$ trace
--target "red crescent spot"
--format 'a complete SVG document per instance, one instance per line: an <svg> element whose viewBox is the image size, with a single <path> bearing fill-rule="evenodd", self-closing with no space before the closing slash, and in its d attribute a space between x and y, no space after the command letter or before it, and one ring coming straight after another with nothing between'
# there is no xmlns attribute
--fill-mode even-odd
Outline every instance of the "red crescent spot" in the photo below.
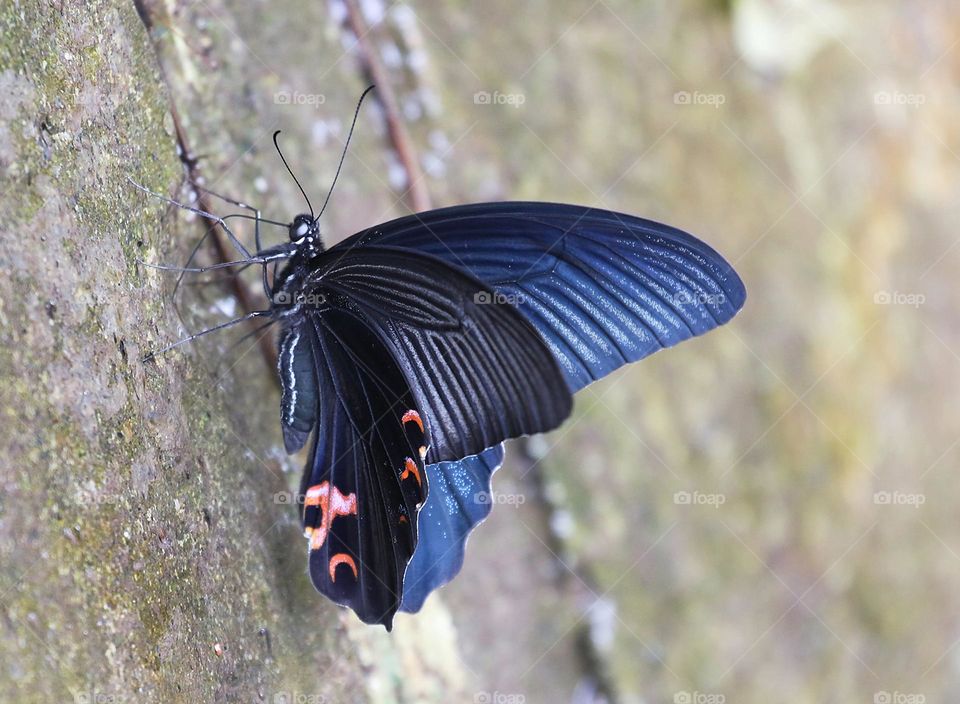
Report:
<svg viewBox="0 0 960 704"><path fill-rule="evenodd" d="M422 488L422 483L419 469L412 458L406 458L405 463L405 468L400 476L401 480L405 480L412 475L416 479L418 486Z"/></svg>
<svg viewBox="0 0 960 704"><path fill-rule="evenodd" d="M331 581L335 582L336 567L342 564L347 564L352 570L355 580L358 580L358 570L354 559L350 556L344 553L337 553L329 560L329 573Z"/></svg>
<svg viewBox="0 0 960 704"><path fill-rule="evenodd" d="M402 423L405 424L409 422L415 422L418 426L422 434L424 431L424 425L420 415L416 410L407 410L402 417Z"/></svg>
<svg viewBox="0 0 960 704"><path fill-rule="evenodd" d="M399 517L399 521L397 521L401 524L408 523L408 518L404 515L400 515Z"/></svg>
<svg viewBox="0 0 960 704"><path fill-rule="evenodd" d="M329 481L325 481L320 484L308 488L304 500L304 507L311 506L318 506L321 514L319 524L311 529L305 529L305 534L310 538L310 550L318 549L324 544L331 525L334 519L340 516L357 515L357 504L356 495L352 493L345 496L335 486L331 487Z"/></svg>

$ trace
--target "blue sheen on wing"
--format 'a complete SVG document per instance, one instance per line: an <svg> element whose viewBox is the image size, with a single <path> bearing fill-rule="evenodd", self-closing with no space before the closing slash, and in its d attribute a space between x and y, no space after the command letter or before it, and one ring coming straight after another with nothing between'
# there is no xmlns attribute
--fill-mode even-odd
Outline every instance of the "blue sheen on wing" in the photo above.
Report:
<svg viewBox="0 0 960 704"><path fill-rule="evenodd" d="M746 296L744 285L730 265L708 245L680 230L652 221L600 209L550 203L506 202L458 206L407 216L364 231L338 245L349 247L356 243L404 247L427 253L464 269L494 289L518 308L537 329L558 361L572 393L626 364L726 323L742 307Z"/></svg>
<svg viewBox="0 0 960 704"><path fill-rule="evenodd" d="M404 576L401 611L418 612L431 592L451 580L462 568L466 540L473 528L489 514L492 506L491 495L491 476L503 462L504 450L501 444L481 453L461 460L427 465L428 494L427 499L418 516L418 544Z"/></svg>

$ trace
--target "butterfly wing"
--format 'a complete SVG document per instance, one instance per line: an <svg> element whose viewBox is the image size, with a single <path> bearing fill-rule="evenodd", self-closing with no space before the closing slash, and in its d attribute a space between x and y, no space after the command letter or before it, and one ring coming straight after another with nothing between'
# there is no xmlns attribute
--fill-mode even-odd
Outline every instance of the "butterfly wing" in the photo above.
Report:
<svg viewBox="0 0 960 704"><path fill-rule="evenodd" d="M461 516L447 510L449 534L430 536L411 582L418 601L459 570L466 533L489 511L488 505L468 506L477 491L489 489L489 476L502 457L499 449L483 452L507 438L554 428L570 413L571 399L558 366L536 330L513 307L490 302L491 289L464 273L428 255L400 249L375 247L320 256L303 282L295 313L288 310L289 324L282 337L279 364L284 389L282 411L287 448L302 446L312 419L320 426L302 487L305 531L310 539L310 575L318 589L336 602L352 607L364 622L390 624L403 596L405 572L417 546L418 513L427 496L430 474L437 477L437 505L462 498ZM436 461L429 475L423 463L429 449ZM442 465L435 464L483 453L481 457ZM437 468L448 467L450 474L437 475Z"/></svg>
<svg viewBox="0 0 960 704"><path fill-rule="evenodd" d="M463 269L495 289L507 301L515 304L543 337L560 366L572 392L626 364L722 325L735 315L745 302L745 288L733 268L712 248L687 233L656 222L599 209L550 203L502 202L451 207L408 216L362 231L332 249L374 246L401 247L429 254Z"/></svg>
<svg viewBox="0 0 960 704"><path fill-rule="evenodd" d="M389 351L409 384L429 440L428 462L435 463L476 455L508 438L555 429L570 413L572 400L559 367L540 335L514 307L493 302L491 289L464 272L436 258L401 248L368 247L327 252L307 284L310 292L360 316Z"/></svg>
<svg viewBox="0 0 960 704"><path fill-rule="evenodd" d="M461 569L464 559L465 542L473 528L489 515L492 505L491 476L503 463L504 451L502 444L458 461L430 464L426 468L430 488L426 503L421 509L418 520L419 539L416 550L404 576L401 610L412 613L419 611L428 595L434 590L450 581Z"/></svg>
<svg viewBox="0 0 960 704"><path fill-rule="evenodd" d="M316 588L337 603L351 607L365 623L381 623L389 629L400 602L404 574L417 542L416 515L428 492L422 454L425 441L423 432L411 418L417 414L409 385L387 349L361 319L341 310L305 313L297 330L314 355L314 370L319 401L318 410L319 426L302 484L304 530L309 542L309 573Z"/></svg>
<svg viewBox="0 0 960 704"><path fill-rule="evenodd" d="M746 292L735 272L716 252L692 236L665 225L597 209L541 203L492 203L444 209L402 218L358 234L324 254L304 288L330 301L323 309L306 312L282 336L279 363L284 389L282 408L285 443L289 451L301 448L314 425L320 424L303 482L305 531L310 539L310 574L317 587L335 601L352 607L364 621L389 626L397 608L416 612L428 594L460 571L467 534L489 512L490 503L476 500L482 492L489 496L490 477L502 460L501 440L556 427L570 411L570 393L626 363L725 323L742 307ZM420 450L429 444L431 464L425 467Z"/></svg>

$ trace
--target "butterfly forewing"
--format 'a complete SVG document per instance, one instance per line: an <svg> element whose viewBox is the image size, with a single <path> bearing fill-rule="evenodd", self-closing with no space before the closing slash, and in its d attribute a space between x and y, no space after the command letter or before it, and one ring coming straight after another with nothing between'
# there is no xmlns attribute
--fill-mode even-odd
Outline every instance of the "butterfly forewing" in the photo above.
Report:
<svg viewBox="0 0 960 704"><path fill-rule="evenodd" d="M333 249L382 245L401 247L433 255L472 274L513 303L539 331L562 368L571 391L575 391L619 367L721 325L733 317L745 301L745 288L733 268L712 248L685 232L656 222L599 209L550 203L506 202L459 206L406 216L359 233Z"/></svg>

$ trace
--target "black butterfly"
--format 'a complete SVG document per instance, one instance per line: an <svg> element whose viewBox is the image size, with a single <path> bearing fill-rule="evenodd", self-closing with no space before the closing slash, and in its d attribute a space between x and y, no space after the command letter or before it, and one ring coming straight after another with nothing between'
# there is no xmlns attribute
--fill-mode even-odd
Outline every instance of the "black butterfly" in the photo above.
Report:
<svg viewBox="0 0 960 704"><path fill-rule="evenodd" d="M288 227L289 242L256 253L240 263L287 262L271 284L263 277L271 308L245 317L266 316L281 324L278 368L282 385L281 421L287 452L294 453L314 435L301 486L304 531L309 542L309 573L316 588L337 603L351 607L364 622L390 626L397 610L416 612L430 592L451 579L462 566L464 542L472 528L490 512L490 477L503 461L503 440L554 429L570 414L573 393L621 366L728 322L745 303L745 287L731 266L710 247L685 232L640 218L588 207L534 202L497 202L451 207L408 216L369 228L325 250L314 213L298 215Z"/></svg>
<svg viewBox="0 0 960 704"><path fill-rule="evenodd" d="M729 321L744 303L745 289L732 268L708 246L679 230L634 217L584 207L544 203L505 202L458 206L409 216L365 230L324 252L312 216L298 216L289 230L295 252L275 283L271 314L283 320L279 364L283 387L282 422L288 452L298 451L314 428L318 430L303 479L304 525L310 541L310 574L317 588L338 603L351 606L365 622L389 624L398 608L415 612L427 594L459 571L466 534L489 510L490 475L502 459L502 440L556 428L570 413L573 392L623 365Z"/></svg>

